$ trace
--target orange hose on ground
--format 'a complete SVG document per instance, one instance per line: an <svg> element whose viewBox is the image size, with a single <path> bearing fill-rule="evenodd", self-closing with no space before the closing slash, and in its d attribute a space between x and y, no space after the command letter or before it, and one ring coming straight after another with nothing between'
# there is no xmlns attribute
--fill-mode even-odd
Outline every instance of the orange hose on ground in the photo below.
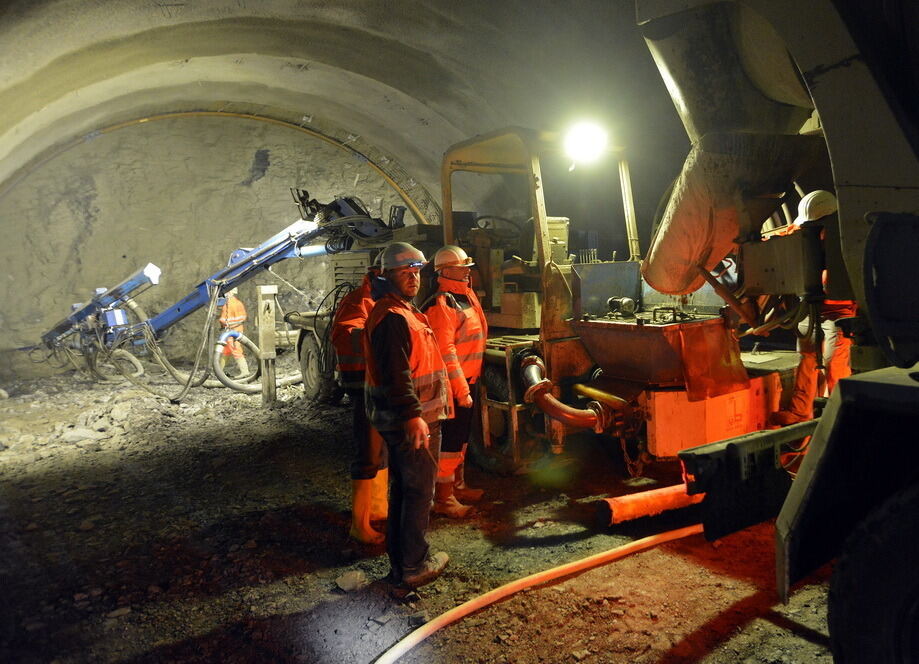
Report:
<svg viewBox="0 0 919 664"><path fill-rule="evenodd" d="M470 600L442 614L409 634L375 660L375 664L392 664L418 644L437 631L453 623L478 610L525 589L601 565L667 542L703 532L703 525L698 524L647 537L598 554L537 573L509 583Z"/></svg>
<svg viewBox="0 0 919 664"><path fill-rule="evenodd" d="M606 525L616 524L643 517L656 515L666 511L684 508L702 501L706 497L704 493L691 495L687 494L686 483L672 486L644 491L600 500L600 505L603 509L603 516L607 509L609 513Z"/></svg>

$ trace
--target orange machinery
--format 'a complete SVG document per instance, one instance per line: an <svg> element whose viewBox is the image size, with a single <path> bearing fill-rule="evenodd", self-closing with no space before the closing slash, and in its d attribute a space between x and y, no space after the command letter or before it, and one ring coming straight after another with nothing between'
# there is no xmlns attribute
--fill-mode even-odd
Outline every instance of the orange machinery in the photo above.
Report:
<svg viewBox="0 0 919 664"><path fill-rule="evenodd" d="M553 453L562 452L567 435L589 427L623 449L631 472L639 475L643 464L655 458L674 458L680 450L763 429L769 414L777 409L782 388L775 372L751 377L741 361L738 343L723 314L724 303L708 285L694 294L673 297L652 290L640 275L627 161L621 157L619 167L627 227L636 260L600 261L593 255L572 256L568 248L569 219L546 216L540 157L559 149L554 135L518 128L509 128L459 143L445 152L442 173L445 242L463 246L476 261L481 295L492 335L488 342L482 404L485 453L499 449L516 468L544 452L539 441L547 441ZM516 215L497 210L461 212L453 197L479 201L473 188L482 186L481 174L500 176L498 189L518 188L503 197L517 207ZM460 173L478 174L471 180Z"/></svg>

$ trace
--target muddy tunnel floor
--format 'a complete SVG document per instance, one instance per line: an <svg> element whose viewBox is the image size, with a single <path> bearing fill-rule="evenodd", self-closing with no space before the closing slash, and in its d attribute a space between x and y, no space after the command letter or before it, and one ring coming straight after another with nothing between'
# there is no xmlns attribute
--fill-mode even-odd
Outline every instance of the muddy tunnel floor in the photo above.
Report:
<svg viewBox="0 0 919 664"><path fill-rule="evenodd" d="M129 383L96 383L78 373L3 385L10 398L0 401L0 662L371 662L421 623L504 583L656 533L694 523L699 516L691 510L613 528L596 526L594 501L607 495L632 491L619 453L592 436L575 439L563 457L525 474L500 476L472 467L466 475L487 494L473 517L462 522L433 517L429 538L435 550L448 550L452 561L442 577L417 593L399 599L382 579L389 569L383 549L359 545L347 538L350 501L349 463L351 452L348 405L319 405L302 400L298 388L284 388L276 405L263 409L259 396L198 388L179 405L153 396ZM774 591L773 526L767 522L712 544L695 535L590 571L520 593L438 632L403 658L403 662L830 662L826 624L826 567L798 586L787 606L779 603ZM673 482L674 469L661 464L642 483L649 488Z"/></svg>

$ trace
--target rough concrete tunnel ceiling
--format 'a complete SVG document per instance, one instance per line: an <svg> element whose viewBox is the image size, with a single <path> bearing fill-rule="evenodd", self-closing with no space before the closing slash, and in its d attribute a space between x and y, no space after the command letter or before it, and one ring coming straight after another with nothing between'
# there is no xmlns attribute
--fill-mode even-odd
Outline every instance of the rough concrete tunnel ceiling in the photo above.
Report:
<svg viewBox="0 0 919 664"><path fill-rule="evenodd" d="M627 81L634 78L634 51L644 49L635 33L632 2L584 2L574 11L562 3L500 2L304 2L227 0L206 2L110 2L86 0L33 0L7 3L0 18L0 39L4 52L0 72L0 183L65 146L115 124L166 113L197 110L252 114L302 125L393 159L407 174L437 194L438 159L452 142L510 123L552 129L580 111L615 113L604 103L634 93ZM644 73L655 73L645 54Z"/></svg>

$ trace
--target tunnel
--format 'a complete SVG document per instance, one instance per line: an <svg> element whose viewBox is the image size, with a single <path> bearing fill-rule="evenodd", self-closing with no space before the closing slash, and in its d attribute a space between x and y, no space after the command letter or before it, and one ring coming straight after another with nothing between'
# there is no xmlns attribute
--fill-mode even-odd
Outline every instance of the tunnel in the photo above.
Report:
<svg viewBox="0 0 919 664"><path fill-rule="evenodd" d="M99 287L110 287L149 261L163 269L162 285L148 296L153 309L164 307L223 264L235 248L254 246L298 217L288 189L303 188L320 201L344 194L356 196L383 218L392 204L408 207L407 223L437 224L440 219L439 161L448 145L510 124L556 131L585 116L609 122L619 140L635 152L639 206L653 212L662 188L656 168L676 170L686 141L635 27L629 3L586 3L575 13L548 4L533 12L528 3L354 3L234 2L220 3L10 2L3 7L2 118L0 122L0 212L8 241L3 243L2 369L6 374L36 369L16 352ZM616 191L613 175L588 173L555 186L563 205L588 218L611 246L622 232L612 197L585 193L594 189ZM323 280L325 265L302 262L277 268L315 296L330 285ZM186 341L179 332L173 351L181 354Z"/></svg>
<svg viewBox="0 0 919 664"><path fill-rule="evenodd" d="M762 245L758 212L791 225L803 170L809 189L839 186L833 270L853 261L869 233L864 213L887 201L894 212L914 212L915 127L901 119L913 75L879 77L881 94L863 97L872 120L849 107L847 82L873 94L875 62L850 53L848 38L816 46L782 8L795 3L578 0L5 0L0 2L0 661L57 662L370 662L433 623L444 629L399 662L815 661L832 657L826 617L827 565L801 579L788 604L774 597L773 522L793 474L764 446L738 464L742 475L769 456L768 472L782 476L776 509L712 544L701 537L704 493L689 495L693 480L676 454L704 442L755 436L786 397L798 362L794 327L801 316L766 340L738 339L737 326L779 327L713 290L696 295L683 283L656 292L638 271L665 218L690 219L719 205L738 226L724 225L720 245ZM476 137L552 137L587 119L606 128L613 155L595 166L577 164L554 146L530 182L552 244L536 246L521 224L500 238L508 246L476 248L507 276L496 302L520 303L538 290L552 321L510 327L484 352L486 370L477 388L484 409L469 438L480 456L466 468L470 483L485 491L466 521L432 516L430 546L450 551L448 570L423 591L393 585L385 546L352 537L353 395L335 384L329 330L314 324L344 293L339 265L326 244L239 281L250 345L269 338L252 324L270 312L280 350L252 358L262 374L294 372L270 388L241 366L233 389L195 371L211 364L222 372L233 337L215 327L220 304L214 289L158 337L134 337L147 374L127 373L110 355L104 373L94 359L50 351L49 333L65 328L71 342L101 347L143 318L181 311L206 280L267 251L268 243L335 218L368 220L384 237L401 226L441 241L504 191L467 173L453 182L452 210L444 211L444 154L477 145ZM871 38L896 36L886 67L913 53L896 12L916 16L904 2L885 2L882 21L851 1L818 2L803 11L802 26L830 15L844 28L864 19ZM104 333L69 324L72 316L132 279L143 282L134 303ZM704 247L681 268L694 287L728 276L732 268ZM610 494L631 504L636 519L611 517ZM874 148L867 128L881 127L890 152ZM714 25L722 40L711 50L697 38ZM864 272L842 293L861 300ZM467 610L456 626L442 624L458 606ZM660 513L656 496L673 497L674 510ZM633 316L642 297L656 308ZM484 174L509 164L476 164Z"/></svg>

